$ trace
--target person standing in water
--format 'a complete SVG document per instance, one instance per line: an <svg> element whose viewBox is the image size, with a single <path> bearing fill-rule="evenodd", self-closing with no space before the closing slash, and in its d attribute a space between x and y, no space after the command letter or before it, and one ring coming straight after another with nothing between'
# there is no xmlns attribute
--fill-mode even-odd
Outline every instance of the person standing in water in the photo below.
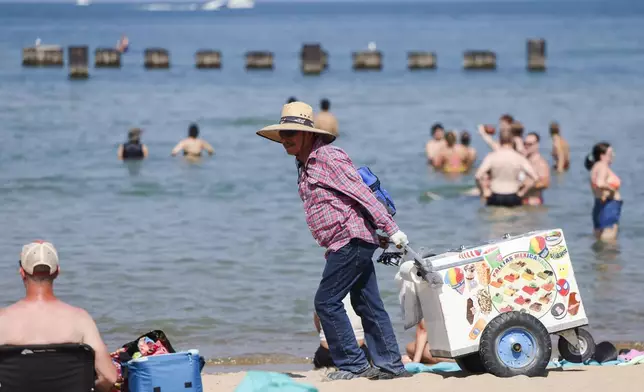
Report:
<svg viewBox="0 0 644 392"><path fill-rule="evenodd" d="M530 132L526 137L524 144L526 151L526 156L538 176L538 180L526 194L523 199L523 204L535 206L543 205L543 191L549 187L550 183L550 168L548 163L540 153L540 136L535 132Z"/></svg>
<svg viewBox="0 0 644 392"><path fill-rule="evenodd" d="M437 168L437 166L434 160L438 155L440 151L446 145L444 138L445 134L444 127L439 123L435 123L431 128L431 138L426 144L426 154L428 162Z"/></svg>
<svg viewBox="0 0 644 392"><path fill-rule="evenodd" d="M120 145L117 151L117 155L118 159L125 160L140 160L148 157L148 149L146 145L142 144L140 140L142 131L140 128L132 128L128 133L128 142Z"/></svg>
<svg viewBox="0 0 644 392"><path fill-rule="evenodd" d="M199 134L199 127L194 123L189 126L188 137L180 141L173 149L171 153L172 156L176 156L179 152L183 150L183 155L192 158L197 158L201 156L203 150L206 150L211 157L214 153L214 149L207 141L198 138Z"/></svg>
<svg viewBox="0 0 644 392"><path fill-rule="evenodd" d="M129 47L129 41L128 37L124 34L123 34L120 39L117 43L116 50L121 53L125 53L128 51Z"/></svg>
<svg viewBox="0 0 644 392"><path fill-rule="evenodd" d="M622 206L623 202L620 195L621 179L612 171L611 166L614 156L613 148L606 142L596 143L591 152L586 158L585 163L586 169L590 171L590 183L592 192L595 199L594 207L592 213L593 224L595 237L600 240L615 240L618 233L618 226L621 215Z"/></svg>
<svg viewBox="0 0 644 392"><path fill-rule="evenodd" d="M537 175L529 161L514 149L512 132L508 130L501 130L500 135L500 147L487 155L476 172L475 176L477 183L481 190L482 197L486 199L486 205L493 206L514 207L523 205L523 198L527 192L538 179ZM525 172L525 180L521 182L520 177L521 172ZM489 183L485 178L489 172Z"/></svg>
<svg viewBox="0 0 644 392"><path fill-rule="evenodd" d="M466 171L468 167L468 160L469 158L467 150L461 145L457 143L456 135L454 131L450 131L445 135L446 146L440 150L434 160L434 165L445 173L462 173Z"/></svg>
<svg viewBox="0 0 644 392"><path fill-rule="evenodd" d="M325 130L334 134L338 135L339 133L337 120L333 114L329 112L330 108L330 101L326 98L321 100L320 105L321 112L316 115L315 120L315 127L319 129Z"/></svg>
<svg viewBox="0 0 644 392"><path fill-rule="evenodd" d="M470 146L471 142L471 136L468 132L464 130L461 134L460 139L460 144L464 147L467 152L467 170L470 170L476 162L477 154L476 149Z"/></svg>
<svg viewBox="0 0 644 392"><path fill-rule="evenodd" d="M554 167L557 172L562 173L568 170L570 165L570 148L568 143L561 135L559 124L555 122L551 122L549 129L552 140L552 155L554 162Z"/></svg>

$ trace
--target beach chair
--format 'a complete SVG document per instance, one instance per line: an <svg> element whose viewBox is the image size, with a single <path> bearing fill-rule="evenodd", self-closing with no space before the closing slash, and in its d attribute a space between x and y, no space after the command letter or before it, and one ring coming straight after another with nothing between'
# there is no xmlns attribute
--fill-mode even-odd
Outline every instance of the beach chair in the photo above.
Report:
<svg viewBox="0 0 644 392"><path fill-rule="evenodd" d="M86 344L56 344L48 345L0 346L0 392L89 392L94 390L95 382L94 350Z"/></svg>

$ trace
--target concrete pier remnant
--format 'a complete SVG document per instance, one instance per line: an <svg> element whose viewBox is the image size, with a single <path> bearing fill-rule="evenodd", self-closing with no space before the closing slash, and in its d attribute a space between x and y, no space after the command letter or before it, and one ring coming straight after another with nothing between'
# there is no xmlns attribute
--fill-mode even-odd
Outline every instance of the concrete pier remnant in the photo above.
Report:
<svg viewBox="0 0 644 392"><path fill-rule="evenodd" d="M496 69L496 54L491 51L466 51L464 54L464 69L473 70L492 70Z"/></svg>
<svg viewBox="0 0 644 392"><path fill-rule="evenodd" d="M352 54L353 62L353 70L382 70L382 52L374 50L373 51L369 50L370 51L365 51L355 52Z"/></svg>
<svg viewBox="0 0 644 392"><path fill-rule="evenodd" d="M24 48L23 50L22 61L22 65L28 67L62 67L64 64L64 58L63 47L56 45L37 45L39 46Z"/></svg>
<svg viewBox="0 0 644 392"><path fill-rule="evenodd" d="M121 53L115 49L111 48L97 48L95 51L95 68L121 68Z"/></svg>
<svg viewBox="0 0 644 392"><path fill-rule="evenodd" d="M322 49L320 44L314 43L316 44L304 44L300 53L301 61L301 69L304 74L319 74L328 67L328 54Z"/></svg>
<svg viewBox="0 0 644 392"><path fill-rule="evenodd" d="M429 69L435 69L437 65L437 58L435 52L424 52L415 51L411 52L408 52L408 67L410 70Z"/></svg>
<svg viewBox="0 0 644 392"><path fill-rule="evenodd" d="M270 70L274 68L273 54L272 52L264 51L251 51L246 53L246 69L266 69Z"/></svg>
<svg viewBox="0 0 644 392"><path fill-rule="evenodd" d="M546 67L546 43L544 39L529 39L527 42L527 69L530 71L545 71Z"/></svg>
<svg viewBox="0 0 644 392"><path fill-rule="evenodd" d="M210 50L201 50L195 53L195 62L196 68L201 69L221 69L221 60L222 56L220 51Z"/></svg>
<svg viewBox="0 0 644 392"><path fill-rule="evenodd" d="M89 56L89 48L86 46L70 46L68 49L68 53L69 75L70 79L87 79L89 76L88 68Z"/></svg>
<svg viewBox="0 0 644 392"><path fill-rule="evenodd" d="M170 67L170 56L168 50L160 48L149 48L145 50L144 58L144 62L145 68L150 69L166 69Z"/></svg>

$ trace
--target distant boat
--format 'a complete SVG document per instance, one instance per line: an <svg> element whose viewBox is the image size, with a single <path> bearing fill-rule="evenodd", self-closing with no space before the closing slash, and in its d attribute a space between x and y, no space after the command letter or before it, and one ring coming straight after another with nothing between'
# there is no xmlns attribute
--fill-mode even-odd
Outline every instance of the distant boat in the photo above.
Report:
<svg viewBox="0 0 644 392"><path fill-rule="evenodd" d="M86 6L90 5L90 0L76 0L76 5L79 6Z"/></svg>
<svg viewBox="0 0 644 392"><path fill-rule="evenodd" d="M227 4L227 8L232 9L249 9L254 7L254 0L229 0Z"/></svg>
<svg viewBox="0 0 644 392"><path fill-rule="evenodd" d="M214 0L206 3L201 6L201 10L211 11L220 9L220 8L224 6L225 2L225 0Z"/></svg>

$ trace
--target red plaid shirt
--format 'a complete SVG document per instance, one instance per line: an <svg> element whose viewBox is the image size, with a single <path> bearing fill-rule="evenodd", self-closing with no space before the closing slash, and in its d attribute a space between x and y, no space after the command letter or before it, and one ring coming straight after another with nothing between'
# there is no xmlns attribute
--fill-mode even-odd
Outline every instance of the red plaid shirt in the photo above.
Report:
<svg viewBox="0 0 644 392"><path fill-rule="evenodd" d="M369 187L364 183L348 155L340 148L327 144L318 138L306 163L300 168L298 190L304 205L307 224L314 238L320 246L327 248L327 253L336 251L355 238L378 245L378 239L373 224L390 236L400 229L384 207L376 198Z"/></svg>

